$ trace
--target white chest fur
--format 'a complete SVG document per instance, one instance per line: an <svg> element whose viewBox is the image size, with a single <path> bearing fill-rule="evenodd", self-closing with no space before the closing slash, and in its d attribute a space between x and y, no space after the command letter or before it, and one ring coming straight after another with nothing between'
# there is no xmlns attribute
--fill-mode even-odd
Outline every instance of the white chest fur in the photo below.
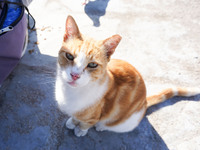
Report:
<svg viewBox="0 0 200 150"><path fill-rule="evenodd" d="M96 102L102 98L105 93L107 89L108 80L107 80L102 84L101 85L98 83L97 82L93 83L93 82L86 85L86 86L78 88L73 88L69 87L65 81L63 81L63 79L58 76L56 82L56 90L55 88L56 99L61 110L62 111L70 116L79 111L83 110L88 107L92 105Z"/></svg>

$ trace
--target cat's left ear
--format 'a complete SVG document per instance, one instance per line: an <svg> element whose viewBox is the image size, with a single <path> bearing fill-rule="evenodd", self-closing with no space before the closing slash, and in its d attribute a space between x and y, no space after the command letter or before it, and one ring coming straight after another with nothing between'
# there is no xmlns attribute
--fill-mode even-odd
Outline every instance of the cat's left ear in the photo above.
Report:
<svg viewBox="0 0 200 150"><path fill-rule="evenodd" d="M122 37L121 36L117 34L118 35L113 35L113 36L103 41L103 45L106 51L106 54L109 59L110 57L114 52L116 48L121 40Z"/></svg>
<svg viewBox="0 0 200 150"><path fill-rule="evenodd" d="M81 38L81 33L80 35L79 29L73 17L72 16L68 16L66 22L66 27L65 31L64 40L65 41L70 38Z"/></svg>

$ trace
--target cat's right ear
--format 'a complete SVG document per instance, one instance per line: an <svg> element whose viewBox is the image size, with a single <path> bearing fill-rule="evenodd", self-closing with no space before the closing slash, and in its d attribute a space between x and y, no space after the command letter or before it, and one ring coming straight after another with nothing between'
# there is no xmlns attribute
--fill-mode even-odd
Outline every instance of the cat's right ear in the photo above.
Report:
<svg viewBox="0 0 200 150"><path fill-rule="evenodd" d="M67 18L66 23L65 33L64 37L64 41L65 41L71 38L81 38L81 33L80 35L79 29L73 17L69 15Z"/></svg>

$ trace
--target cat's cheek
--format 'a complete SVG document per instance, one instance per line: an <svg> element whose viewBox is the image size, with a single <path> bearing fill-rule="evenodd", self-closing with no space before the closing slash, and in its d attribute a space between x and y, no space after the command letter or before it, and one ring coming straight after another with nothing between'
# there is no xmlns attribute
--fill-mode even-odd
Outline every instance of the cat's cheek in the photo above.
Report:
<svg viewBox="0 0 200 150"><path fill-rule="evenodd" d="M96 69L98 70L94 70L90 71L91 81L93 81L94 82L102 77L103 74L104 76L104 71L103 73L102 69Z"/></svg>
<svg viewBox="0 0 200 150"><path fill-rule="evenodd" d="M79 87L81 87L85 86L89 83L91 79L90 75L86 72L87 73L82 74L80 79L77 80L77 83Z"/></svg>
<svg viewBox="0 0 200 150"><path fill-rule="evenodd" d="M62 69L61 73L62 71L61 75L63 79L67 82L71 81L73 79L70 79L70 75L69 71L70 73L69 69Z"/></svg>

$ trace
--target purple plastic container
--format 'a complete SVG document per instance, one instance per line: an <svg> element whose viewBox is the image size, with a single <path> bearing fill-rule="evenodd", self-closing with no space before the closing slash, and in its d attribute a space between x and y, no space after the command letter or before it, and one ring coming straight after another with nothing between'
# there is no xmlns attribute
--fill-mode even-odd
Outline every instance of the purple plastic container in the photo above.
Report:
<svg viewBox="0 0 200 150"><path fill-rule="evenodd" d="M26 47L27 41L27 22L26 15L24 9L24 7L20 6L22 10L20 16L15 20L13 20L14 23L5 28L0 28L0 86L3 82L12 71L14 68L18 63L23 54L24 51ZM3 12L5 16L5 13L4 6L2 10L0 7L0 16L1 16ZM0 25L2 22L2 18L0 21Z"/></svg>

